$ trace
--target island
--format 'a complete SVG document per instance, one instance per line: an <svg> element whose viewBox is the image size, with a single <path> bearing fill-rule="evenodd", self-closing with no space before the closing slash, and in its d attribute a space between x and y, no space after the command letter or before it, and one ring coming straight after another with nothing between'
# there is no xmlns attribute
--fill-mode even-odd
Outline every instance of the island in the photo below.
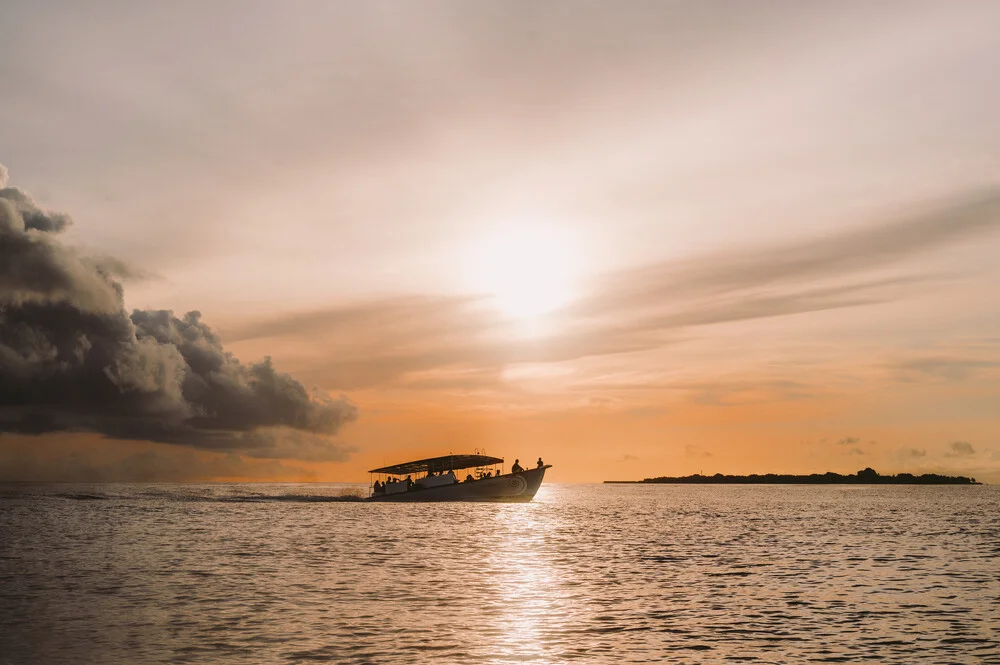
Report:
<svg viewBox="0 0 1000 665"><path fill-rule="evenodd" d="M712 475L697 474L679 477L662 476L637 480L607 480L605 484L808 484L878 484L901 485L981 485L974 478L933 474L914 475L909 473L902 473L894 475L881 475L873 469L869 467L852 474L845 475L832 472L804 475L776 474L726 475L719 473Z"/></svg>

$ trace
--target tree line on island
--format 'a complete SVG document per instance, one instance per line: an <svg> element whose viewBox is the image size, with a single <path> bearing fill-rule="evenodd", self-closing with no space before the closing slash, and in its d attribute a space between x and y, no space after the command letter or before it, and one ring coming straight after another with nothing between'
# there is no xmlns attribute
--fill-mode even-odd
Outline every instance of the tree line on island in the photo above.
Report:
<svg viewBox="0 0 1000 665"><path fill-rule="evenodd" d="M698 474L679 477L662 476L644 479L640 481L604 481L609 484L622 483L678 484L890 484L923 485L972 485L981 484L973 478L961 476L949 476L931 473L919 475L904 473L893 475L881 475L873 469L869 467L852 474L845 475L832 472L808 474L809 475L775 474L728 475L719 473L709 476Z"/></svg>

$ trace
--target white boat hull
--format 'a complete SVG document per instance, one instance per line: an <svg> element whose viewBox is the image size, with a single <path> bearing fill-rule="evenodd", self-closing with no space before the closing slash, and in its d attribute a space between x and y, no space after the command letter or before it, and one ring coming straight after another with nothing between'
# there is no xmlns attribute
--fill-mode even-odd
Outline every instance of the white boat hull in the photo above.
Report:
<svg viewBox="0 0 1000 665"><path fill-rule="evenodd" d="M414 488L408 491L394 494L376 495L370 497L369 501L398 502L438 502L455 501L478 502L530 502L542 483L545 471L551 464L534 469L488 478L423 489Z"/></svg>

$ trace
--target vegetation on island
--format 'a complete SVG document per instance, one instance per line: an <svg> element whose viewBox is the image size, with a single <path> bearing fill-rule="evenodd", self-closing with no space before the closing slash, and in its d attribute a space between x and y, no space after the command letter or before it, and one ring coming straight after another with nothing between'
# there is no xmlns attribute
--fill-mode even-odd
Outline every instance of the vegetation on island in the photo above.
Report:
<svg viewBox="0 0 1000 665"><path fill-rule="evenodd" d="M719 484L888 484L911 485L968 485L981 484L973 478L961 476L947 476L933 473L918 475L903 473L892 475L881 475L873 469L869 467L852 474L845 475L832 472L821 474L816 473L807 475L777 474L726 475L719 473L709 476L698 474L679 477L662 476L644 479L640 481L604 481L606 483Z"/></svg>

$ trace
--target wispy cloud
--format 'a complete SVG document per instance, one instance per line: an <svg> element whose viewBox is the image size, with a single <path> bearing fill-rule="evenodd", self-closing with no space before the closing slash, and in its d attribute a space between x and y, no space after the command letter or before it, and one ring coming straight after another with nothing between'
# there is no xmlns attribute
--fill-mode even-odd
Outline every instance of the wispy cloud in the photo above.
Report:
<svg viewBox="0 0 1000 665"><path fill-rule="evenodd" d="M872 223L869 227L782 245L743 249L619 272L605 277L596 288L565 309L551 314L551 335L534 338L518 335L513 324L490 309L488 301L467 297L440 298L400 297L301 313L249 323L230 333L231 339L244 340L265 337L293 338L327 355L335 349L343 360L311 362L304 369L307 377L329 387L347 389L399 384L406 375L445 368L486 369L517 363L549 363L652 350L671 344L679 335L708 326L880 304L906 297L915 288L937 279L931 274L883 275L886 268L943 247L1000 230L1000 192L992 189L968 194L934 206L916 207L911 213ZM993 366L993 361L911 361L910 370L946 374ZM470 385L481 385L490 372L469 372Z"/></svg>
<svg viewBox="0 0 1000 665"><path fill-rule="evenodd" d="M940 248L958 241L1000 229L1000 190L986 189L956 197L951 201L920 207L889 220L875 221L867 227L771 248L763 247L711 255L688 261L654 266L638 273L620 276L614 287L605 291L603 298L588 305L601 309L610 301L617 306L627 303L644 306L652 300L673 299L680 295L733 293L756 288L797 285L804 281L831 278L843 279L859 273L881 268ZM842 286L831 293L841 295L859 287Z"/></svg>
<svg viewBox="0 0 1000 665"><path fill-rule="evenodd" d="M946 457L970 457L975 455L976 451L970 443L965 441L953 441L947 446L950 452L946 453Z"/></svg>
<svg viewBox="0 0 1000 665"><path fill-rule="evenodd" d="M1000 360L939 355L928 355L923 357L918 357L900 360L891 363L889 367L900 380L907 381L916 381L930 379L953 382L963 381L982 373L1000 367Z"/></svg>
<svg viewBox="0 0 1000 665"><path fill-rule="evenodd" d="M713 454L696 445L689 444L684 446L684 453L685 457L694 459L705 458L709 458L713 457Z"/></svg>

